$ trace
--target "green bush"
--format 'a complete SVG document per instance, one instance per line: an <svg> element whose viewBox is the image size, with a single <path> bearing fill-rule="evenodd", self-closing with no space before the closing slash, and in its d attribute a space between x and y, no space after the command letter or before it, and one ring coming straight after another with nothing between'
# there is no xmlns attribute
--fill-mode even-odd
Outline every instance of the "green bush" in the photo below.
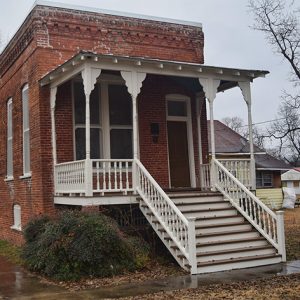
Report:
<svg viewBox="0 0 300 300"><path fill-rule="evenodd" d="M26 265L31 270L58 280L75 280L87 276L100 277L116 275L126 270L133 270L143 267L147 261L148 253L146 244L135 238L127 238L119 229L114 220L101 214L89 214L76 211L64 211L55 218L42 217L29 222L24 231L24 235L26 242L23 248L22 255Z"/></svg>

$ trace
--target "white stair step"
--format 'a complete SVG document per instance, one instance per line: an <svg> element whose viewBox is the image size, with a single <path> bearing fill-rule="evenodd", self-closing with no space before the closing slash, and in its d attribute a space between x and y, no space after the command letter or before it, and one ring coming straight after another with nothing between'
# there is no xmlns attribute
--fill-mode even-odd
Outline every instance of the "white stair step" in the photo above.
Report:
<svg viewBox="0 0 300 300"><path fill-rule="evenodd" d="M221 263L220 262L216 262L209 264L210 263L205 263L199 264L197 269L199 274L200 273L206 273L223 271L227 270L238 269L254 267L267 265L280 263L281 261L281 256L279 255L274 255L270 254L272 255L265 255L249 257L235 259L229 260L225 262Z"/></svg>
<svg viewBox="0 0 300 300"><path fill-rule="evenodd" d="M175 204L180 203L188 203L211 202L224 202L224 200L222 196L217 196L201 197L183 197L185 196L179 197L173 197L171 196L170 198Z"/></svg>
<svg viewBox="0 0 300 300"><path fill-rule="evenodd" d="M266 245L267 246L249 247L243 248L239 248L229 251L231 250L219 251L207 252L198 254L197 258L197 262L211 262L219 260L232 259L234 259L244 257L248 257L258 255L264 255L275 254L276 252L274 248L272 246Z"/></svg>
<svg viewBox="0 0 300 300"><path fill-rule="evenodd" d="M227 223L227 224L239 222L243 222L244 221L244 217L240 215L234 215L230 216L224 216L208 218L197 219L195 223L197 227L198 226L204 226L222 224Z"/></svg>
<svg viewBox="0 0 300 300"><path fill-rule="evenodd" d="M244 222L236 222L231 225L229 224L220 224L219 226L214 224L209 226L203 227L205 226L196 226L196 234L202 233L203 234L207 233L220 232L224 232L234 230L232 231L242 230L240 231L250 229L252 228L251 224Z"/></svg>
<svg viewBox="0 0 300 300"><path fill-rule="evenodd" d="M221 201L218 201L214 202L202 202L204 203L196 202L192 203L188 202L184 203L184 202L177 203L176 205L180 210L195 209L203 210L210 209L215 209L228 208L232 207L230 203L229 202Z"/></svg>
<svg viewBox="0 0 300 300"><path fill-rule="evenodd" d="M223 241L229 241L237 239L242 239L259 237L260 235L259 233L251 228L250 230L238 231L233 231L221 232L216 233L216 232L208 234L197 235L196 238L196 242L199 243Z"/></svg>
<svg viewBox="0 0 300 300"><path fill-rule="evenodd" d="M254 237L256 238L235 239L224 241L218 242L214 242L198 243L197 246L197 253L201 253L210 251L229 250L248 247L249 245L254 246L259 246L268 245L268 242L262 237Z"/></svg>
<svg viewBox="0 0 300 300"><path fill-rule="evenodd" d="M220 209L202 210L181 210L185 217L195 217L199 219L201 218L202 219L216 217L233 216L237 215L237 213L236 209L232 208L228 208L224 209Z"/></svg>

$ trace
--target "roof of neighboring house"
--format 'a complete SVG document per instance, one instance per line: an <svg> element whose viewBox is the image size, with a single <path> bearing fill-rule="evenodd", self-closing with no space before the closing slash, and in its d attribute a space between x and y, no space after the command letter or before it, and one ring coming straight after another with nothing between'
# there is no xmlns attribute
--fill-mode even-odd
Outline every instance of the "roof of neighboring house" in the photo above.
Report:
<svg viewBox="0 0 300 300"><path fill-rule="evenodd" d="M218 120L214 120L215 137L215 141L216 153L246 153L244 154L250 153L250 145L247 139L243 137L235 131ZM209 146L209 150L211 153L210 136L210 122L208 119L208 132ZM265 152L265 151L254 145L254 152Z"/></svg>
<svg viewBox="0 0 300 300"><path fill-rule="evenodd" d="M250 153L250 145L247 139L243 137L235 131L221 122L217 120L214 121L215 133L215 140L216 154L240 154L238 155L245 154L245 155ZM292 168L289 164L266 153L265 150L259 148L258 146L254 145L256 168L258 170L288 170ZM210 121L208 121L208 132L209 146L209 150L211 153L210 136Z"/></svg>
<svg viewBox="0 0 300 300"><path fill-rule="evenodd" d="M300 180L300 168L295 168L286 172L281 175L281 180L284 181L289 181Z"/></svg>
<svg viewBox="0 0 300 300"><path fill-rule="evenodd" d="M288 170L292 168L289 164L286 163L282 160L276 158L272 156L267 153L263 153L265 154L257 154L255 155L256 169L259 170Z"/></svg>

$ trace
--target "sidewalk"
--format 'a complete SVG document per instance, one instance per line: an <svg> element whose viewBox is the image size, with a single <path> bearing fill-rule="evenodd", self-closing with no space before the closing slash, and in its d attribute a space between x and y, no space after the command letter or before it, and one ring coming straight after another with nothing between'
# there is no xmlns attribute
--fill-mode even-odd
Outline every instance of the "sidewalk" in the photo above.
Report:
<svg viewBox="0 0 300 300"><path fill-rule="evenodd" d="M230 271L192 276L188 275L151 281L143 282L139 284L126 284L118 286L93 289L71 292L56 286L41 282L38 278L31 275L21 269L9 263L0 257L0 299L56 299L70 299L74 300L81 299L95 299L114 298L134 296L166 291L181 290L193 288L198 288L213 284L223 283L222 284L244 281L255 279L264 279L269 278L275 275L287 275L296 273L300 273L300 260L296 261L270 266Z"/></svg>

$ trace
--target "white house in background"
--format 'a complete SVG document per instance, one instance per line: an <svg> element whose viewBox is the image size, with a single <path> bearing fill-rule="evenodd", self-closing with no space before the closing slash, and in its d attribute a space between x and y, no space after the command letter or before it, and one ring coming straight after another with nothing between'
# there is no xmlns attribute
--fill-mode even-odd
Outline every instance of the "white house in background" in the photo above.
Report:
<svg viewBox="0 0 300 300"><path fill-rule="evenodd" d="M286 172L281 175L282 185L282 186L290 188L293 188L298 199L300 196L300 168L295 168Z"/></svg>

